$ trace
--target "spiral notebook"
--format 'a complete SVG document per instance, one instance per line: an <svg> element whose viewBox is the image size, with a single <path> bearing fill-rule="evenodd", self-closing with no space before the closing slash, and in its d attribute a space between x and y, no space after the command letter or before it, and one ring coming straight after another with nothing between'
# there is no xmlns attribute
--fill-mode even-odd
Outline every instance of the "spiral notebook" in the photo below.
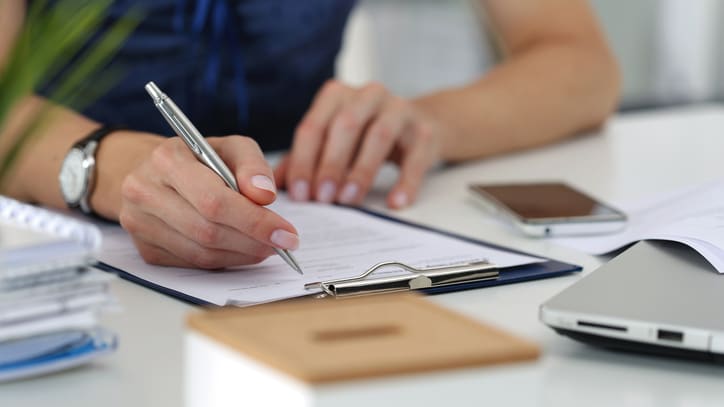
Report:
<svg viewBox="0 0 724 407"><path fill-rule="evenodd" d="M102 238L99 229L91 224L45 209L0 196L0 288L4 280L17 278L22 274L35 274L47 270L54 270L92 262L100 247Z"/></svg>
<svg viewBox="0 0 724 407"><path fill-rule="evenodd" d="M73 367L115 350L116 339L114 335L98 326L97 314L114 302L107 285L112 276L91 268L101 244L101 234L97 227L77 219L0 196L0 382L48 373Z"/></svg>

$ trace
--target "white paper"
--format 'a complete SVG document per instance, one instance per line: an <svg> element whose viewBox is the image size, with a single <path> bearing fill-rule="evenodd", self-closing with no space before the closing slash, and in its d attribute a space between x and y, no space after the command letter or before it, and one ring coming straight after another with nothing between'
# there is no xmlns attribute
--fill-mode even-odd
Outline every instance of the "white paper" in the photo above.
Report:
<svg viewBox="0 0 724 407"><path fill-rule="evenodd" d="M629 215L627 229L615 234L596 236L561 238L552 239L553 242L596 255L604 254L640 240L652 239L676 241L692 247L710 262L720 273L724 273L724 179L715 182L684 189L648 200L642 203L617 205Z"/></svg>
<svg viewBox="0 0 724 407"><path fill-rule="evenodd" d="M294 224L300 233L301 247L293 253L306 274L300 276L276 255L257 265L240 267L233 270L217 271L152 266L145 263L137 252L128 234L119 227L107 227L102 231L104 235L100 261L158 285L216 304L250 305L314 293L304 289L304 283L357 276L376 263L393 260L419 267L455 264L474 261L487 260L501 267L544 261L538 258L520 255L475 244L384 219L353 209L313 203L292 203L281 194L271 208Z"/></svg>
<svg viewBox="0 0 724 407"><path fill-rule="evenodd" d="M26 322L7 325L0 325L0 342L53 333L61 331L86 330L97 327L97 319L95 310L81 310L83 311L68 312L60 314L51 318L44 318L34 319Z"/></svg>

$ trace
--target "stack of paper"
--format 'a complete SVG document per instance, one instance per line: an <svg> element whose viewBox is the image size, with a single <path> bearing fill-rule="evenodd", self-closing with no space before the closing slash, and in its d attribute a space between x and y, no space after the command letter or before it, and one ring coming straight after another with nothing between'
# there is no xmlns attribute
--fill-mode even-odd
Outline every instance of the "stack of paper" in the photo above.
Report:
<svg viewBox="0 0 724 407"><path fill-rule="evenodd" d="M724 273L724 180L717 181L675 191L634 204L617 203L617 207L624 209L629 217L628 227L619 233L607 235L595 236L556 238L551 241L579 250L597 255L610 252L640 240L668 240L686 244L698 252L712 264L720 273Z"/></svg>
<svg viewBox="0 0 724 407"><path fill-rule="evenodd" d="M42 373L47 373L76 365L115 349L115 337L98 326L97 314L113 303L108 287L110 275L88 267L95 262L94 255L100 244L100 233L95 227L43 210L0 197L0 381L21 378Z"/></svg>

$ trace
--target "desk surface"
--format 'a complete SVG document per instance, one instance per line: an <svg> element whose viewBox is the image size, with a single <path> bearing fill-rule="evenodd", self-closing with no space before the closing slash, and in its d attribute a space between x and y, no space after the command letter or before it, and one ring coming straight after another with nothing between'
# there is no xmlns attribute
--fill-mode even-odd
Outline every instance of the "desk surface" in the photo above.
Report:
<svg viewBox="0 0 724 407"><path fill-rule="evenodd" d="M690 108L631 114L617 117L600 133L576 138L550 147L448 168L430 176L415 206L395 214L403 218L584 266L584 275L600 265L600 259L551 244L544 240L526 239L501 223L482 214L467 197L466 185L471 182L482 182L545 179L565 180L607 200L628 200L720 177L724 169L722 154L724 150L724 106L701 106ZM514 285L433 296L435 302L480 320L495 324L539 343L545 353L539 361L524 368L524 379L537 394L538 404L556 406L602 405L633 406L724 406L724 368L706 364L611 352L590 347L557 335L538 321L537 315L540 304L580 278L574 275L565 277ZM182 347L184 317L193 307L123 280L118 280L112 286L123 307L121 312L104 317L104 324L120 334L120 349L114 356L89 366L59 374L0 386L0 405L5 406L177 406L182 405L183 360ZM504 368L493 368L491 376L501 372L497 382L519 386L521 381ZM384 210L381 193L370 198L372 208ZM455 397L482 397L473 388L469 395L459 394ZM483 397L488 402L506 402Z"/></svg>

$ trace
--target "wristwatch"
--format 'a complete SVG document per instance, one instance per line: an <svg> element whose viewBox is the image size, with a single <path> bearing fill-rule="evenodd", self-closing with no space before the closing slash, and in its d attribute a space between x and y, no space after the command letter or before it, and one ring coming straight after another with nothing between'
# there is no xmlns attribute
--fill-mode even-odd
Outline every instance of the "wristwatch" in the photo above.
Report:
<svg viewBox="0 0 724 407"><path fill-rule="evenodd" d="M59 176L60 189L63 197L69 208L79 208L84 214L91 215L95 215L90 205L90 197L93 191L95 185L96 165L95 155L99 144L102 138L119 129L119 127L111 126L104 126L95 130L87 136L75 143L67 154L62 164Z"/></svg>

